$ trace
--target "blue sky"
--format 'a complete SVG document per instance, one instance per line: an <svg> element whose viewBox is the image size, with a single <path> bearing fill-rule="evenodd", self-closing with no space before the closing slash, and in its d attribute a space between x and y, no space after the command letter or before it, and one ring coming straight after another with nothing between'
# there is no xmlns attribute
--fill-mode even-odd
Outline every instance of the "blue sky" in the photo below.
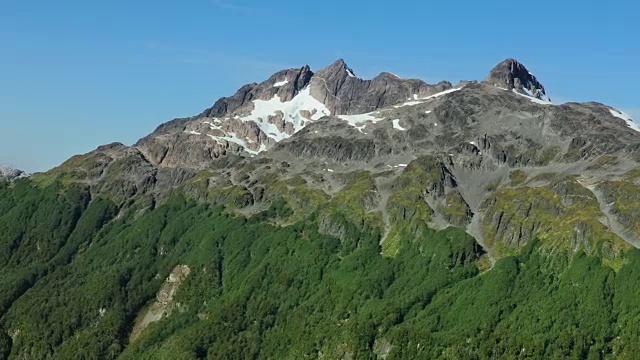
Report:
<svg viewBox="0 0 640 360"><path fill-rule="evenodd" d="M0 0L0 162L31 171L45 171L75 154L87 152L100 145L116 141L131 144L171 118L195 115L221 97L234 93L242 84L263 80L277 70L309 64L314 70L342 57L358 76L369 78L384 70L432 82L483 79L495 64L511 56L521 61L538 77L553 100L598 101L623 109L640 119L640 48L637 37L640 32L640 5L628 0L603 2L570 0L561 2L467 1L320 1L194 0L186 1L140 0L84 1Z"/></svg>

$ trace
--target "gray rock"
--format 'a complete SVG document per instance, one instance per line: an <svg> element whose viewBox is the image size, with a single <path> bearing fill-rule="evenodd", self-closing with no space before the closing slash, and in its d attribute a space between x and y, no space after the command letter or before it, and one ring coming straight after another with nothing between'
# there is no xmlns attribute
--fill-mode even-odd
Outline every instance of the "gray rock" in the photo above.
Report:
<svg viewBox="0 0 640 360"><path fill-rule="evenodd" d="M6 166L0 166L0 180L3 180L10 181L28 176L28 174L21 170L16 169Z"/></svg>
<svg viewBox="0 0 640 360"><path fill-rule="evenodd" d="M365 80L357 78L341 58L329 66L318 71L311 79L311 95L325 104L332 114L358 114L367 113L391 105L400 103L409 99L413 99L415 95L419 97L425 97L451 88L452 84L446 81L441 82L435 85L430 85L420 80L411 79L405 80L393 74L384 72L371 80Z"/></svg>
<svg viewBox="0 0 640 360"><path fill-rule="evenodd" d="M342 60L339 60L313 74L308 65L298 69L282 70L263 82L245 85L232 96L219 99L212 107L193 117L174 120L160 126L153 133L139 141L136 146L151 162L163 166L186 166L200 169L208 167L222 157L231 156L245 156L262 149L269 149L277 143L269 134L265 134L254 121L240 121L239 117L248 115L254 108L254 100L270 100L276 97L282 102L290 101L304 89L308 87L312 97L324 104L332 115L365 113L380 109L418 97L424 97L452 88L451 83L444 81L432 86L416 79L404 80L390 73L383 73L371 80L358 79ZM291 136L296 131L290 119L277 111L264 120L276 126L279 132ZM227 137L231 135L243 141L246 145L224 140L217 140L210 136ZM299 113L310 122L313 114L305 109ZM205 124L217 121L215 131Z"/></svg>
<svg viewBox="0 0 640 360"><path fill-rule="evenodd" d="M282 101L289 101L301 90L307 86L314 75L309 66L306 65L301 68L283 70L278 72L265 81L259 84L254 83L246 85L241 88L232 97L225 97L217 100L213 106L205 110L195 118L212 117L218 117L236 112L239 109L257 99L264 100L268 100L272 98L277 94ZM280 86L274 86L275 84L287 82Z"/></svg>
<svg viewBox="0 0 640 360"><path fill-rule="evenodd" d="M527 95L531 95L539 99L547 100L548 98L545 92L544 86L538 81L534 75L527 70L525 66L514 59L507 59L500 63L492 69L485 81L495 86L502 87L511 90L515 90L520 93Z"/></svg>

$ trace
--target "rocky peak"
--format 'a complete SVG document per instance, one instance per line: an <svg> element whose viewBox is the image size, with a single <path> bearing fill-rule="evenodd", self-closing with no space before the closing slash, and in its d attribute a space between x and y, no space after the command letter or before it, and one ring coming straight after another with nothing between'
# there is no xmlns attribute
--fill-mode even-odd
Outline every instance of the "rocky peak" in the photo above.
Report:
<svg viewBox="0 0 640 360"><path fill-rule="evenodd" d="M393 73L387 72L382 72L376 77L379 78L384 78L394 80L401 80L403 79L399 76Z"/></svg>
<svg viewBox="0 0 640 360"><path fill-rule="evenodd" d="M297 93L305 88L314 74L308 65L306 65L298 69L289 69L280 71L271 76L267 81L257 86L258 88L262 88L269 93L265 96L260 96L261 99L266 100L262 97L269 97L270 94L275 92L274 95L278 95L282 101L290 101Z"/></svg>
<svg viewBox="0 0 640 360"><path fill-rule="evenodd" d="M263 82L244 85L233 96L220 98L212 107L193 117L173 120L159 127L150 135L142 139L135 145L152 163L167 166L178 164L194 168L202 167L214 160L230 155L253 156L292 136L309 124L326 116L365 114L413 99L423 98L452 88L452 84L445 81L432 85L416 79L403 79L391 73L383 73L370 80L359 79L341 58L340 59L314 73L308 66L279 71Z"/></svg>
<svg viewBox="0 0 640 360"><path fill-rule="evenodd" d="M409 98L421 96L428 96L448 89L453 86L448 82L442 82L433 86L417 79L403 79L392 73L384 72L370 80L359 79L341 58L330 65L318 71L311 80L311 95L324 104L333 115L350 115L367 113L388 106L402 102Z"/></svg>
<svg viewBox="0 0 640 360"><path fill-rule="evenodd" d="M292 100L301 90L307 87L314 74L308 65L298 68L294 68L282 70L274 74L265 81L261 83L253 83L242 86L233 96L221 98L215 102L213 106L202 113L197 117L217 117L233 113L251 103L255 100L270 100L277 96L280 100L284 102Z"/></svg>
<svg viewBox="0 0 640 360"><path fill-rule="evenodd" d="M516 60L511 58L503 61L493 68L485 81L495 86L505 88L509 90L513 90L519 93L550 102L550 98L546 95L544 87L531 72L529 72L525 66Z"/></svg>
<svg viewBox="0 0 640 360"><path fill-rule="evenodd" d="M336 77L341 78L351 77L354 78L356 77L352 69L348 67L343 59L338 59L330 65L318 71L317 74L318 77L327 78L332 78Z"/></svg>
<svg viewBox="0 0 640 360"><path fill-rule="evenodd" d="M24 171L16 169L6 166L0 166L0 180L6 180L10 181L15 179L24 177L28 176Z"/></svg>

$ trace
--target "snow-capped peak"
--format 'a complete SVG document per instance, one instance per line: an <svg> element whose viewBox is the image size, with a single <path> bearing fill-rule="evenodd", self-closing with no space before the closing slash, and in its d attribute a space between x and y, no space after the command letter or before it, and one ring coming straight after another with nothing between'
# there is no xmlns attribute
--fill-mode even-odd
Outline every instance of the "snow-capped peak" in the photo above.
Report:
<svg viewBox="0 0 640 360"><path fill-rule="evenodd" d="M551 102L545 91L544 87L537 79L525 66L514 59L507 59L493 68L485 81L486 82L495 86L509 90L514 90L520 94L527 95L546 102Z"/></svg>
<svg viewBox="0 0 640 360"><path fill-rule="evenodd" d="M280 141L292 135L279 130L277 126L271 122L272 117L278 116L281 112L285 123L292 123L294 133L302 129L307 121L313 120L317 120L322 117L330 115L330 111L326 108L324 104L312 97L310 93L310 88L308 86L300 92L290 101L286 102L282 102L277 94L271 100L253 100L254 108L250 115L239 118L245 122L254 121L263 132L269 137L277 141ZM301 112L307 111L311 114L310 118L306 118Z"/></svg>

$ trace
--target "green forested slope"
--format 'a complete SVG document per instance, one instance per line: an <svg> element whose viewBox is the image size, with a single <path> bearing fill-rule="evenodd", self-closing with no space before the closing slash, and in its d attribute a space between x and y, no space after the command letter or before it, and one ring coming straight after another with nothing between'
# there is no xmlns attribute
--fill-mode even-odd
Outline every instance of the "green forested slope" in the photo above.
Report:
<svg viewBox="0 0 640 360"><path fill-rule="evenodd" d="M320 233L318 222L327 214L317 212L286 226L275 225L292 213L284 202L275 204L268 210L247 218L230 212L220 206L198 203L177 194L153 210L122 207L105 198L93 197L83 186L56 183L36 186L26 179L0 188L0 359L105 359L358 358L544 358L634 358L640 349L637 331L640 321L640 254L635 249L623 254L614 271L601 258L578 253L571 256L549 254L532 241L516 255L500 259L488 271L481 247L461 229L431 230L421 223L396 228L397 250L394 256L381 255L381 231L369 220L354 224L353 214L333 215L333 225L345 229L342 239ZM167 315L131 337L133 329L155 301L168 276L180 264L191 269L165 307Z"/></svg>

